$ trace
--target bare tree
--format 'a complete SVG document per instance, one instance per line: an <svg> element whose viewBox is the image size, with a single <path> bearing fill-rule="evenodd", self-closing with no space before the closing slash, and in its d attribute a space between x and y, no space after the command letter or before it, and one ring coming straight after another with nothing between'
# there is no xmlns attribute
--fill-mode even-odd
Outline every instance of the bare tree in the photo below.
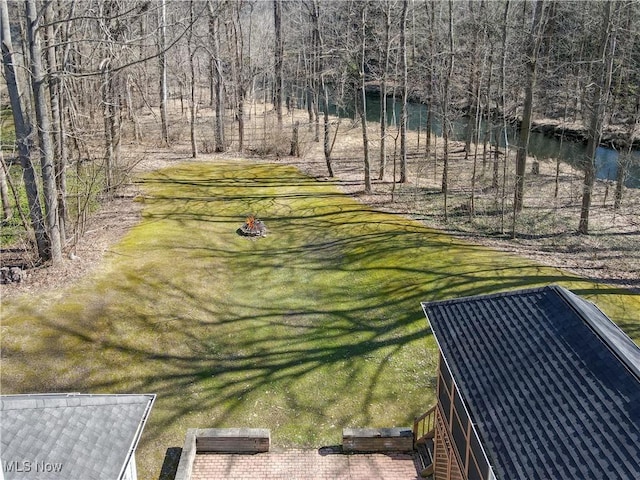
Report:
<svg viewBox="0 0 640 480"><path fill-rule="evenodd" d="M365 193L371 193L372 187L370 169L368 131L367 127L366 112L367 105L366 98L366 80L365 75L366 53L366 29L367 7L367 3L363 1L361 9L361 38L360 67L359 75L360 77L360 103L359 113L361 122L363 139L364 180L365 188Z"/></svg>
<svg viewBox="0 0 640 480"><path fill-rule="evenodd" d="M245 120L245 102L247 90L246 66L244 60L244 40L245 40L241 18L241 10L244 4L242 3L233 3L231 6L230 19L225 24L227 36L227 45L229 53L231 57L231 70L233 82L232 86L234 101L235 119L238 125L238 150L242 152L244 148Z"/></svg>
<svg viewBox="0 0 640 480"><path fill-rule="evenodd" d="M447 55L447 71L444 79L442 107L442 123L444 148L443 169L441 188L443 195L443 208L445 221L448 221L448 194L449 182L448 178L449 170L449 138L451 126L450 125L449 110L450 86L454 68L455 47L454 43L453 20L453 1L449 0L448 5L448 29L449 51Z"/></svg>
<svg viewBox="0 0 640 480"><path fill-rule="evenodd" d="M67 205L66 201L67 185L67 177L66 173L67 163L67 157L64 127L63 111L64 107L61 75L57 74L58 60L56 35L54 27L54 10L51 2L44 8L44 18L46 26L47 52L46 58L48 66L49 91L51 111L52 139L54 146L55 158L56 184L58 195L58 217L61 244L65 245L66 240ZM72 22L68 21L65 25L68 29Z"/></svg>
<svg viewBox="0 0 640 480"><path fill-rule="evenodd" d="M282 0L273 0L274 23L275 37L275 44L274 53L275 61L274 70L275 74L274 85L274 107L276 112L278 127L280 130L282 127L282 100L283 78L283 67L284 47L282 25Z"/></svg>
<svg viewBox="0 0 640 480"><path fill-rule="evenodd" d="M408 86L408 73L406 35L408 0L403 0L400 28L400 54L402 74L402 100L400 126L400 183L406 183L407 179L407 138L407 108Z"/></svg>
<svg viewBox="0 0 640 480"><path fill-rule="evenodd" d="M391 2L387 0L384 4L383 14L384 18L384 41L382 50L380 98L381 107L380 116L380 155L378 179L383 181L385 173L387 157L387 123L388 119L387 108L388 83L387 81L390 59L391 39L390 41L391 19Z"/></svg>
<svg viewBox="0 0 640 480"><path fill-rule="evenodd" d="M35 0L27 0L25 6L27 25L27 42L29 46L31 65L31 80L38 132L41 166L41 172L45 205L45 218L49 236L50 258L55 263L60 262L62 258L62 250L58 212L58 203L55 176L53 144L51 138L51 124L48 111L46 88L46 72L42 64L42 54L40 32L40 18L36 7Z"/></svg>
<svg viewBox="0 0 640 480"><path fill-rule="evenodd" d="M614 206L614 210L619 210L622 204L623 197L624 185L631 161L632 155L633 139L640 126L640 91L636 99L635 113L630 121L626 141L628 146L619 154L618 168L616 176L616 182Z"/></svg>
<svg viewBox="0 0 640 480"><path fill-rule="evenodd" d="M526 57L527 75L525 90L524 110L520 130L520 134L517 151L516 160L516 171L514 193L514 230L515 224L516 214L523 209L524 183L529 140L533 113L533 95L536 79L538 56L543 38L543 32L546 21L546 9L544 0L536 0L534 14L529 36L529 43Z"/></svg>
<svg viewBox="0 0 640 480"><path fill-rule="evenodd" d="M21 95L15 68L16 63L14 59L8 12L7 0L0 0L0 15L2 35L2 56L6 83L11 105L15 128L19 159L22 167L23 177L28 204L31 224L34 231L38 256L43 260L48 260L50 254L49 243L44 221L36 177L31 157L32 144L31 135L33 128L24 114L21 100Z"/></svg>
<svg viewBox="0 0 640 480"><path fill-rule="evenodd" d="M196 129L197 106L196 97L196 76L194 59L196 52L196 48L193 44L193 32L195 20L194 9L194 0L190 0L189 5L189 18L191 27L188 29L187 40L189 64L190 86L190 135L192 154L192 158L197 158L198 152Z"/></svg>
<svg viewBox="0 0 640 480"><path fill-rule="evenodd" d="M166 145L169 143L168 122L167 108L168 98L167 66L166 51L166 0L160 0L158 38L158 58L160 74L159 88L160 104L161 132L161 137L162 143Z"/></svg>
<svg viewBox="0 0 640 480"><path fill-rule="evenodd" d="M320 2L317 0L312 0L310 12L313 32L314 44L318 50L316 54L319 60L318 69L319 69L320 85L322 90L323 106L323 151L329 177L333 177L334 175L331 159L331 155L336 139L338 128L336 128L332 142L331 138L330 119L329 111L330 105L329 89L325 81L325 71L324 73L325 64L324 57L325 57L323 36L320 31Z"/></svg>
<svg viewBox="0 0 640 480"><path fill-rule="evenodd" d="M508 22L510 6L510 0L505 1L502 26L502 44L500 74L500 107L502 114L502 132L504 136L504 149L503 172L501 199L500 203L501 219L501 233L504 234L505 230L505 213L506 191L506 176L507 162L509 154L509 148L508 127L506 107L506 74L508 50L507 42L508 34L507 26ZM496 139L493 168L492 186L498 193L499 161L499 139Z"/></svg>
<svg viewBox="0 0 640 480"><path fill-rule="evenodd" d="M207 4L209 19L209 34L212 50L212 56L215 92L215 115L214 126L215 152L224 152L226 149L224 134L224 112L225 108L224 87L223 71L222 60L220 54L220 41L218 13L216 10L219 5L212 0L208 0Z"/></svg>
<svg viewBox="0 0 640 480"><path fill-rule="evenodd" d="M611 2L604 2L600 43L598 57L595 61L596 65L593 81L593 91L591 101L592 108L588 130L588 138L587 149L583 165L585 174L584 175L583 192L578 233L583 234L589 234L589 220L593 188L595 181L595 161L596 151L601 141L603 125L610 91L614 56L616 45L616 33L611 20Z"/></svg>
<svg viewBox="0 0 640 480"><path fill-rule="evenodd" d="M471 45L469 46L468 61L468 66L469 76L467 90L467 102L468 106L466 131L465 140L465 160L469 156L476 129L476 118L474 114L476 110L479 99L477 95L478 85L478 53L479 35L481 30L475 12L474 5L475 1L471 0L469 2L469 31L467 31L471 40Z"/></svg>

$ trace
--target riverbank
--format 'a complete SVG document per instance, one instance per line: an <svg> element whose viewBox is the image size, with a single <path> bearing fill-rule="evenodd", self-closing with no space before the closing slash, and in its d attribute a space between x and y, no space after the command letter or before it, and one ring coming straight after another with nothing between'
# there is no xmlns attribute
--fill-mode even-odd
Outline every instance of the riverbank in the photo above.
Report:
<svg viewBox="0 0 640 480"><path fill-rule="evenodd" d="M577 142L585 145L588 140L588 128L585 124L576 121L572 122L557 118L537 117L532 120L532 131L540 133L549 137ZM628 150L630 138L632 149L640 150L640 127L636 126L632 132L629 131L629 125L622 124L604 125L600 145L618 151ZM392 82L388 86L387 99L395 97L398 107L401 103L401 86ZM380 98L381 90L379 82L368 82L366 86L367 95ZM428 109L428 102L419 94L414 92L409 94L408 103L423 106ZM454 105L454 109L462 119L469 114L469 105ZM506 120L510 126L520 129L521 117L511 117ZM494 109L491 113L496 120L496 124L501 123L501 112Z"/></svg>
<svg viewBox="0 0 640 480"><path fill-rule="evenodd" d="M548 136L582 143L586 144L588 140L588 129L583 125L579 123L565 122L561 120L545 118L546 119L537 119L532 121L532 131L541 133ZM622 126L611 125L604 128L601 140L600 145L620 151L626 151L629 147L630 132ZM631 149L640 149L640 130L636 129L636 131L631 137Z"/></svg>

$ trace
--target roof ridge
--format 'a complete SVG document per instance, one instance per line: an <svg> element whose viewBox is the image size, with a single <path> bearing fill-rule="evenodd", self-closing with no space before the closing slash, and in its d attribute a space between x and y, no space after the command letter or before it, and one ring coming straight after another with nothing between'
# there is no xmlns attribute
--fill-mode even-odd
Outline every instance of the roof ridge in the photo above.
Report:
<svg viewBox="0 0 640 480"><path fill-rule="evenodd" d="M640 349L626 334L622 329L604 314L597 305L577 295L565 288L557 285L553 285L554 289L560 296L579 316L583 321L595 334L627 368L635 377L640 383Z"/></svg>

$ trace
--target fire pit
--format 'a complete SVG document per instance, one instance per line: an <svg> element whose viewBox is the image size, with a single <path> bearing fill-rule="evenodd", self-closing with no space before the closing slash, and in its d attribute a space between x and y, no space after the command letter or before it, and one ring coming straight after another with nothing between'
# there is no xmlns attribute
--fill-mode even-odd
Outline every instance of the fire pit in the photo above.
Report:
<svg viewBox="0 0 640 480"><path fill-rule="evenodd" d="M237 230L237 233L242 236L253 237L261 237L266 235L266 227L262 221L258 219L252 214L245 219L245 223Z"/></svg>

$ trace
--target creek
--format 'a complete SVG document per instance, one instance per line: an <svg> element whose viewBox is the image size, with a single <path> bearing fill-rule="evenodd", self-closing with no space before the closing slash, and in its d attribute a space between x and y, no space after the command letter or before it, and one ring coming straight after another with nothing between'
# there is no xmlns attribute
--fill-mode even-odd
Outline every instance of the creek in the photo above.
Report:
<svg viewBox="0 0 640 480"><path fill-rule="evenodd" d="M558 159L578 168L586 153L586 144L566 139L561 139L536 132L531 132L529 144L529 155L539 160L546 159ZM599 146L596 152L596 174L598 179L615 181L618 167L620 155L617 150L603 146ZM427 112L427 105L408 101L407 113L408 119L407 127L411 130L425 132ZM633 150L625 184L628 188L640 188L640 150ZM367 98L367 120L377 123L380 119L381 101L379 95L369 94ZM401 109L400 101L393 102L392 98L387 97L388 125L399 124ZM465 141L467 123L464 118L453 121L452 136L454 140ZM502 148L505 144L505 136L502 126L494 126L489 134L489 143L494 144L497 137ZM507 126L507 137L510 148L515 148L518 141L518 130L512 126ZM432 130L438 136L442 136L442 126L438 115L434 115ZM353 118L354 114L353 110L341 110L337 112L334 106L331 113L346 117ZM481 142L488 127L487 120L483 120L480 137Z"/></svg>

